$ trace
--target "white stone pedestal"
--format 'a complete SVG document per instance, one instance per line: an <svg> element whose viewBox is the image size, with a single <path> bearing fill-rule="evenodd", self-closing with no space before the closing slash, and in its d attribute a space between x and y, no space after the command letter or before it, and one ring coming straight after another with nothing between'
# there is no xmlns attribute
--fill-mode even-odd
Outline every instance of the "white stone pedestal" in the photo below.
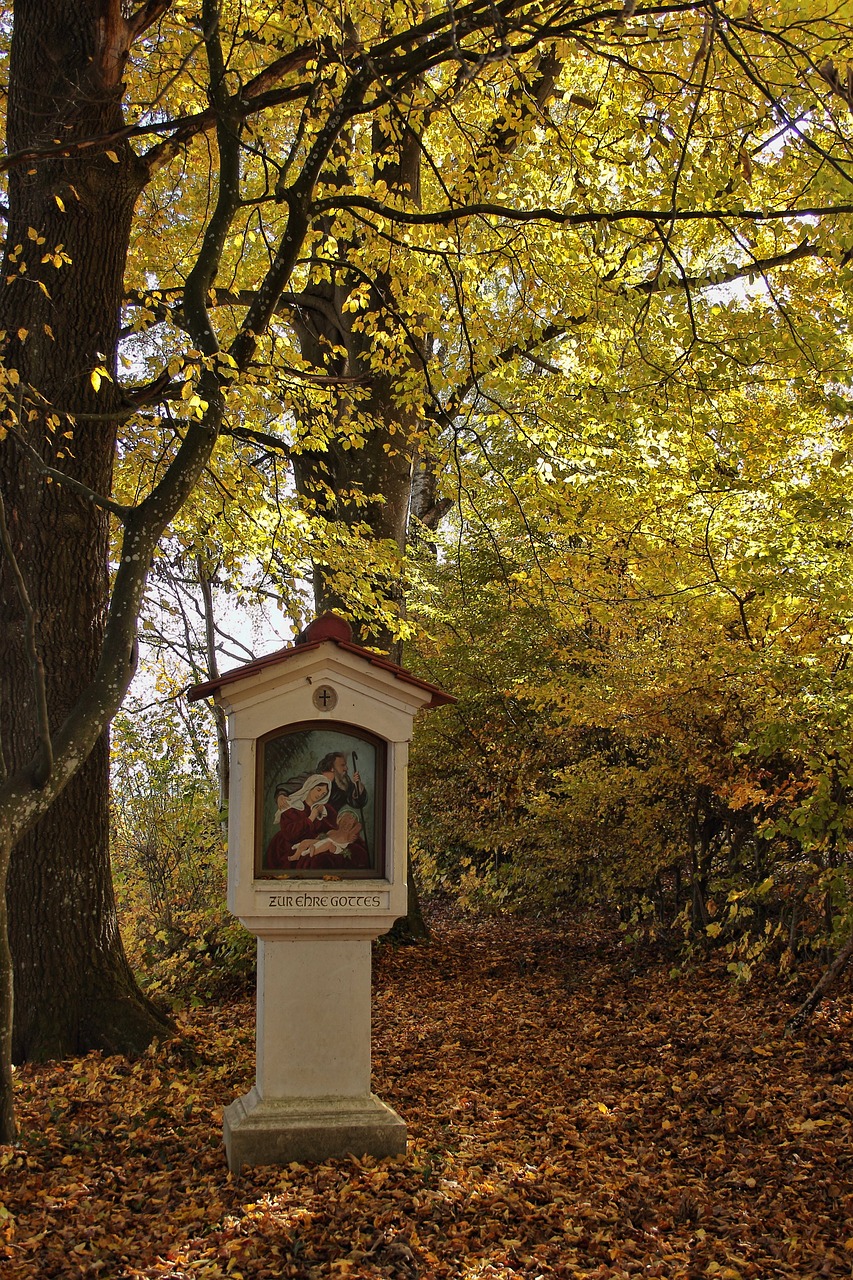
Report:
<svg viewBox="0 0 853 1280"><path fill-rule="evenodd" d="M384 1156L406 1153L406 1126L399 1116L370 1092L371 1042L371 941L369 937L292 936L258 938L257 1035L256 1083L252 1090L225 1109L224 1136L229 1169L237 1174L242 1166L323 1160L340 1154Z"/></svg>
<svg viewBox="0 0 853 1280"><path fill-rule="evenodd" d="M191 689L191 700L212 696L227 715L230 763L228 908L259 940L256 1084L250 1092L225 1109L224 1131L229 1167L236 1172L245 1164L287 1163L349 1154L387 1156L406 1152L406 1130L401 1118L370 1093L370 944L407 911L407 760L416 714L455 699L375 652L356 645L348 621L328 613L314 620L293 644ZM280 827L279 796L289 794L293 809L303 804L284 784L321 771L324 790L340 768L319 769L328 760L352 760L352 782L359 758L365 778L360 800L368 866L338 865L339 875L325 875L312 855L300 872L269 863L270 834Z"/></svg>

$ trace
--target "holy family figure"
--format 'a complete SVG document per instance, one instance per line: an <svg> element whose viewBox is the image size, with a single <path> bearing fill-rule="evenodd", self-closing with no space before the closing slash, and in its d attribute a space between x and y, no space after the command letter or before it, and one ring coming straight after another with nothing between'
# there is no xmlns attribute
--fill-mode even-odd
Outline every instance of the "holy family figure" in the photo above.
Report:
<svg viewBox="0 0 853 1280"><path fill-rule="evenodd" d="M266 845L262 866L267 871L287 872L335 870L368 870L372 865L365 829L365 809L368 804L368 790L357 768L357 755L351 752L354 768L350 774L346 751L333 749L318 760L312 770L274 785L275 811L272 836ZM367 743L359 742L362 753Z"/></svg>

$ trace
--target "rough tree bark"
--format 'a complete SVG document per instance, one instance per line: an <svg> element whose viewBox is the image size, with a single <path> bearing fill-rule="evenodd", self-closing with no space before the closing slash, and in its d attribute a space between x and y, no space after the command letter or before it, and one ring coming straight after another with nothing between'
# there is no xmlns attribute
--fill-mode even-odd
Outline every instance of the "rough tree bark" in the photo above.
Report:
<svg viewBox="0 0 853 1280"><path fill-rule="evenodd" d="M89 375L115 353L132 213L146 175L128 144L76 157L16 165L10 172L8 225L0 300L0 330L5 331L4 363L19 374L17 409L6 409L11 431L0 447L0 482L14 554L24 574L37 619L50 729L56 731L93 678L100 656L108 596L108 515L79 491L44 482L31 452L98 494L110 494L119 406L115 384L104 378L97 393ZM109 865L108 744L105 734L50 810L12 852L7 889L16 996L13 1058L43 1059L85 1049L139 1049L169 1026L140 994L126 963L117 926ZM17 0L10 66L7 137L9 152L33 151L55 143L108 134L122 125L122 73L130 32L107 22L107 7L94 0ZM0 638L0 701L5 764L10 773L27 765L37 746L37 720L23 608L5 557L0 565L4 623Z"/></svg>
<svg viewBox="0 0 853 1280"><path fill-rule="evenodd" d="M7 1011L7 1015L0 1020L0 1140L10 1142L16 1137L11 1049L12 1029L12 1016L14 1005L13 965L9 941L8 921L5 895L0 894L0 1007ZM8 840L0 837L0 864L7 868L11 850Z"/></svg>

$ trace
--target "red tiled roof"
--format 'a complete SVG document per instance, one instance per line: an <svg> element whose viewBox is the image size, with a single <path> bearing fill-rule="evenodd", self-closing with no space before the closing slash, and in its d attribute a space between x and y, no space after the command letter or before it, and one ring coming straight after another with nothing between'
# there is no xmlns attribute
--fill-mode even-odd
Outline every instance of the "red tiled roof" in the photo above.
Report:
<svg viewBox="0 0 853 1280"><path fill-rule="evenodd" d="M210 696L223 687L283 662L299 654L315 650L328 641L335 643L340 649L358 656L372 665L390 673L396 678L431 694L430 708L455 702L455 698L438 687L415 676L386 657L356 645L352 640L352 631L346 620L333 613L325 613L308 625L297 642L225 673L213 680L193 686L188 690L189 701L195 701Z"/></svg>

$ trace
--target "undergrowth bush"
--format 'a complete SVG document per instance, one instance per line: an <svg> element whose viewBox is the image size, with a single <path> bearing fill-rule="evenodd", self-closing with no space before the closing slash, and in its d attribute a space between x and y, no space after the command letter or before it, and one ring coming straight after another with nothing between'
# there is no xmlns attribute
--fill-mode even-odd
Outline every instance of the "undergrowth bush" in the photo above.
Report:
<svg viewBox="0 0 853 1280"><path fill-rule="evenodd" d="M410 755L410 831L415 869L426 892L451 894L462 908L479 912L572 913L603 910L628 943L641 947L658 938L679 942L687 959L713 951L724 955L733 978L741 982L766 963L784 978L815 957L827 961L853 931L853 760L847 727L853 700L853 670L833 657L829 623L820 661L795 647L785 662L752 647L710 610L680 622L678 652L673 629L657 631L629 611L604 623L590 617L581 629L559 608L516 593L510 610L507 583L483 542L470 565L458 549L467 593L455 595L449 559L432 567L439 589L421 605L426 624L414 655L416 671L454 693L457 701L418 722Z"/></svg>
<svg viewBox="0 0 853 1280"><path fill-rule="evenodd" d="M249 985L254 976L255 940L226 910L227 855L215 780L205 758L192 748L202 737L189 733L176 715L153 711L120 714L113 728L113 821L112 862L121 929L128 958L144 991L174 1007L196 1004Z"/></svg>

